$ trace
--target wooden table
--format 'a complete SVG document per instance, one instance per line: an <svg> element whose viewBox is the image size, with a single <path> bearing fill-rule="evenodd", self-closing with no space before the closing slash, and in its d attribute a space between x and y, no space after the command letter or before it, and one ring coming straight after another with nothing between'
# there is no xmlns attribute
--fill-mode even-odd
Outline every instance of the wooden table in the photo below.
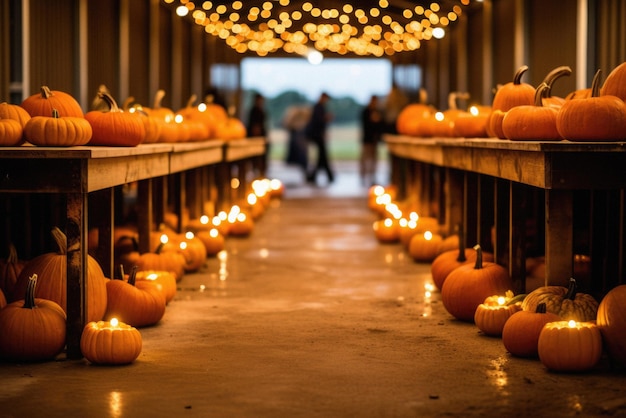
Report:
<svg viewBox="0 0 626 418"><path fill-rule="evenodd" d="M76 249L68 254L67 285L67 354L69 358L81 358L80 338L86 319L86 284L88 213L88 194L103 190L105 198L98 202L101 212L108 214L106 219L99 220L100 232L100 246L105 248L103 271L112 273L113 245L113 187L144 180L150 184L151 179L183 172L205 166L220 164L228 157L228 162L236 162L238 158L247 158L264 153L257 140L226 145L223 141L214 140L195 143L167 144L143 144L136 147L90 147L86 146L63 148L26 146L0 148L0 193L38 193L59 194L65 196L67 221L65 229L69 248ZM140 198L142 207L148 218L143 220L141 228L149 230L151 223L151 190L149 186Z"/></svg>
<svg viewBox="0 0 626 418"><path fill-rule="evenodd" d="M505 240L508 247L508 264L513 276L523 274L523 240L517 237L514 229L520 200L516 185L525 185L543 190L545 194L545 238L546 284L560 284L572 276L573 234L572 224L573 210L573 192L579 190L621 190L626 188L626 143L550 141L514 141L494 139L433 138L427 139L404 136L387 135L385 139L389 152L396 161L413 161L448 170L490 176L498 180L508 182L508 187L500 187L500 191L508 194L507 198L493 197L496 205L506 203L506 211L495 209L496 217L507 218L511 227L498 233L499 241ZM454 178L450 171L446 171L447 190L451 195L446 197L446 221L454 223L467 221L465 214L473 204L472 199L480 200L479 196L467 196L467 183ZM619 242L623 241L623 220L613 219L614 228L621 228ZM463 210L459 211L460 202L464 202ZM465 195L458 195L465 188ZM622 247L619 254L625 254Z"/></svg>

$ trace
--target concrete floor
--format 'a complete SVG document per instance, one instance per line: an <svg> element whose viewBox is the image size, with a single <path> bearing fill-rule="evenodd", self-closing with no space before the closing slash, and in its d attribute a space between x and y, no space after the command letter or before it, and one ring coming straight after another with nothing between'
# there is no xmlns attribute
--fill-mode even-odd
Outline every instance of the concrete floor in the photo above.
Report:
<svg viewBox="0 0 626 418"><path fill-rule="evenodd" d="M551 374L537 361L510 357L499 339L483 336L473 324L457 322L444 310L437 293L428 302L423 291L430 280L429 265L416 263L407 257L400 245L379 245L370 230L374 216L367 208L354 163L338 164L337 182L327 188L302 185L297 173L276 163L270 174L286 181L286 196L266 212L249 238L227 240L227 257L220 277L220 260L209 258L203 271L185 276L161 323L141 330L144 349L137 361L128 366L108 367L90 365L86 360L65 360L36 364L0 364L0 417L424 417L515 417L626 416L626 377L609 369L605 360L595 371L583 374Z"/></svg>

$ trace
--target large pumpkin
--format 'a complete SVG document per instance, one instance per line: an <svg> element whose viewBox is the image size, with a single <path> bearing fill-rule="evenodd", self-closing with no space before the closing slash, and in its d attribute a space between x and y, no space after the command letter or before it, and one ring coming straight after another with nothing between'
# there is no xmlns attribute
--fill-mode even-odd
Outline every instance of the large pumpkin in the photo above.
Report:
<svg viewBox="0 0 626 418"><path fill-rule="evenodd" d="M20 105L28 112L31 117L40 116L44 116L49 117L52 113L53 109L57 110L60 117L84 117L84 113L79 103L70 94L60 91L52 90L46 85L40 87L40 93L34 94L26 98Z"/></svg>
<svg viewBox="0 0 626 418"><path fill-rule="evenodd" d="M64 147L86 145L92 137L92 128L89 122L82 117L62 117L59 111L54 108L48 116L33 116L26 124L24 128L24 139L34 145L43 146Z"/></svg>
<svg viewBox="0 0 626 418"><path fill-rule="evenodd" d="M456 318L463 321L473 321L476 309L486 298L492 295L503 295L508 290L514 287L507 269L493 262L483 262L482 249L478 245L473 248L477 251L476 261L473 265L465 264L453 270L445 279L441 293L442 302L447 311Z"/></svg>
<svg viewBox="0 0 626 418"><path fill-rule="evenodd" d="M594 322L557 321L546 324L541 331L538 342L538 355L541 361L549 370L567 372L576 372L589 370L599 362L602 354L602 338L599 330Z"/></svg>
<svg viewBox="0 0 626 418"><path fill-rule="evenodd" d="M592 82L592 94L590 98L566 101L560 109L557 116L557 129L562 138L572 141L622 141L626 139L626 105L622 99L616 96L608 95L599 96L599 91L601 71L598 70Z"/></svg>
<svg viewBox="0 0 626 418"><path fill-rule="evenodd" d="M598 308L597 319L597 324L601 332L605 347L611 359L619 366L626 366L626 285L619 285L608 292L601 300Z"/></svg>
<svg viewBox="0 0 626 418"><path fill-rule="evenodd" d="M522 304L523 309L529 311L534 311L540 303L545 303L547 311L553 313L566 320L573 320L582 322L595 320L597 315L598 303L592 295L577 292L577 288L576 279L570 278L569 287L557 286L543 286L534 290L526 296Z"/></svg>
<svg viewBox="0 0 626 418"><path fill-rule="evenodd" d="M13 294L13 300L17 300L25 292L30 276L37 274L39 278L36 293L36 297L52 300L56 302L65 310L67 306L67 241L64 233L56 227L51 231L59 252L42 254L31 260L24 266L16 283ZM102 319L107 305L106 284L107 280L98 262L92 257L88 255L87 274L87 321L96 321Z"/></svg>
<svg viewBox="0 0 626 418"><path fill-rule="evenodd" d="M29 277L23 298L11 303L0 310L0 358L15 361L39 361L52 359L63 351L66 339L66 314L56 302L34 297L37 283L37 274Z"/></svg>
<svg viewBox="0 0 626 418"><path fill-rule="evenodd" d="M606 95L615 96L619 98L624 101L626 101L626 62L623 62L611 71L604 82L601 91L601 95Z"/></svg>
<svg viewBox="0 0 626 418"><path fill-rule="evenodd" d="M88 112L85 116L94 130L89 145L120 146L136 146L142 142L145 136L145 132L144 123L137 116L119 109L118 105L110 94L100 91L99 96L107 105L109 110L105 112L97 110Z"/></svg>

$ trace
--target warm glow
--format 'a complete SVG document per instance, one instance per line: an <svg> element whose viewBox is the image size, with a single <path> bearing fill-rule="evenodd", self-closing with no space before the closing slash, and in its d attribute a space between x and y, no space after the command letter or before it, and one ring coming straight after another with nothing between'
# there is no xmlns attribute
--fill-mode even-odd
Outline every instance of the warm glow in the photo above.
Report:
<svg viewBox="0 0 626 418"><path fill-rule="evenodd" d="M189 240L193 239L194 237L194 233L190 231L187 231L185 234L185 238Z"/></svg>
<svg viewBox="0 0 626 418"><path fill-rule="evenodd" d="M479 111L477 107L476 106L472 106L469 108L469 112L474 116L477 116L479 113Z"/></svg>
<svg viewBox="0 0 626 418"><path fill-rule="evenodd" d="M209 217L206 215L202 215L200 218L200 223L204 225L207 225L209 222Z"/></svg>
<svg viewBox="0 0 626 418"><path fill-rule="evenodd" d="M503 305L506 303L506 298L503 296L499 296L497 300L498 305L502 306Z"/></svg>
<svg viewBox="0 0 626 418"><path fill-rule="evenodd" d="M231 188L235 189L239 188L240 184L240 183L239 179L235 178L234 178L232 179L231 180Z"/></svg>
<svg viewBox="0 0 626 418"><path fill-rule="evenodd" d="M424 234L424 239L428 241L432 239L433 237L433 235L431 231L426 231Z"/></svg>
<svg viewBox="0 0 626 418"><path fill-rule="evenodd" d="M389 218L386 218L383 223L385 227L389 227L388 228L393 226L393 220Z"/></svg>
<svg viewBox="0 0 626 418"><path fill-rule="evenodd" d="M435 119L438 121L443 121L445 117L444 113L439 111L435 113Z"/></svg>
<svg viewBox="0 0 626 418"><path fill-rule="evenodd" d="M187 242L184 241L179 244L179 248L182 250L185 250L187 247Z"/></svg>
<svg viewBox="0 0 626 418"><path fill-rule="evenodd" d="M254 193L250 193L247 197L247 203L250 205L254 205L257 203L258 199L256 194Z"/></svg>
<svg viewBox="0 0 626 418"><path fill-rule="evenodd" d="M160 238L160 241L163 245L164 244L168 243L169 239L167 235L166 234L162 234Z"/></svg>
<svg viewBox="0 0 626 418"><path fill-rule="evenodd" d="M282 183L280 180L276 179L272 179L270 182L270 186L272 190L277 191L281 189L282 187Z"/></svg>
<svg viewBox="0 0 626 418"><path fill-rule="evenodd" d="M212 228L209 232L210 237L215 238L217 238L219 236L219 232L216 228Z"/></svg>
<svg viewBox="0 0 626 418"><path fill-rule="evenodd" d="M113 327L117 327L119 324L119 320L116 318L112 318L110 321L110 325Z"/></svg>
<svg viewBox="0 0 626 418"><path fill-rule="evenodd" d="M568 327L571 328L576 328L577 326L577 322L574 320L569 320L568 323Z"/></svg>
<svg viewBox="0 0 626 418"><path fill-rule="evenodd" d="M158 278L158 274L154 273L151 273L146 276L147 281L148 280L156 280Z"/></svg>

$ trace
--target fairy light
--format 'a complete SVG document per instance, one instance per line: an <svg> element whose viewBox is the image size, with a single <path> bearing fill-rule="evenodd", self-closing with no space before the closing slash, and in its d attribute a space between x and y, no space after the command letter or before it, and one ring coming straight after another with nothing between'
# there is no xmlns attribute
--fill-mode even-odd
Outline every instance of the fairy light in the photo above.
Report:
<svg viewBox="0 0 626 418"><path fill-rule="evenodd" d="M257 2L253 6L244 0L237 0L230 4L216 4L212 1L196 2L185 0L162 0L168 4L180 4L174 8L180 17L191 15L195 23L204 27L206 33L219 38L239 53L253 52L262 57L280 50L294 54L305 55L314 48L320 52L327 51L339 54L353 53L359 55L383 56L419 49L424 41L445 37L447 26L459 19L464 8L480 0L460 0L460 4L448 5L438 0L426 5L420 5L391 12L389 0L381 0L367 10L361 9L350 3L344 3L340 7L323 9L315 6L310 0L297 5L295 0L285 0ZM301 28L293 22L305 22ZM292 6L290 12L284 11L287 6Z"/></svg>

